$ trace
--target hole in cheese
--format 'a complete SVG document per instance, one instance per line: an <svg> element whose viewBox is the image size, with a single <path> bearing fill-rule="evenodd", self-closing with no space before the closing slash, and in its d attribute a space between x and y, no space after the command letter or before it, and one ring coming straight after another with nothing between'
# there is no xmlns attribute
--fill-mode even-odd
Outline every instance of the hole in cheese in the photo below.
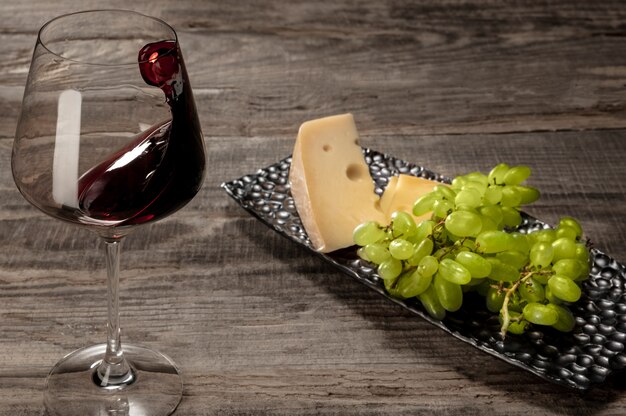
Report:
<svg viewBox="0 0 626 416"><path fill-rule="evenodd" d="M365 170L364 166L356 164L351 164L347 167L346 172L346 177L352 181L358 181L362 179L367 176L367 172L365 172Z"/></svg>

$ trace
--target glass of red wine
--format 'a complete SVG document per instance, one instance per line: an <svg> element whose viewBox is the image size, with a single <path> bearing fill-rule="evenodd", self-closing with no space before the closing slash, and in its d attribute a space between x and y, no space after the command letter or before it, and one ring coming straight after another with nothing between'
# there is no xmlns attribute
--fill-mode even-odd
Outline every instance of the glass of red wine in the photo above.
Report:
<svg viewBox="0 0 626 416"><path fill-rule="evenodd" d="M117 10L100 10L74 13L55 18L41 27L33 55L12 153L12 167L15 183L22 194L31 204L52 217L79 225L96 233L104 240L108 281L107 299L108 309L107 343L75 350L57 363L48 376L44 402L50 415L169 415L175 410L182 397L182 381L176 365L166 356L145 347L121 344L118 305L120 243L123 237L140 225L151 223L172 214L192 199L201 188L205 167L205 148L192 93L176 32L163 21L134 12Z"/></svg>

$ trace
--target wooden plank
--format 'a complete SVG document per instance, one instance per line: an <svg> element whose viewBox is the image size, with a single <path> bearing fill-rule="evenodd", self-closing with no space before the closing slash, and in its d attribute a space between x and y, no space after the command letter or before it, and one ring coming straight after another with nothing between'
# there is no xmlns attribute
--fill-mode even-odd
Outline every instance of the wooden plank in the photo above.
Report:
<svg viewBox="0 0 626 416"><path fill-rule="evenodd" d="M165 220L138 230L125 240L122 259L121 304L124 341L146 344L171 355L184 371L185 397L176 415L519 415L535 414L621 415L626 404L622 374L587 394L574 393L548 383L478 351L413 317L279 236L241 210L219 187L219 183L256 171L290 154L299 123L322 115L353 111L365 145L448 175L489 168L499 161L532 166L531 183L542 190L542 199L527 211L553 224L562 214L578 217L595 246L626 263L626 141L626 57L623 53L626 6L622 1L505 4L491 1L388 1L257 2L151 1L126 2L114 0L110 7L129 7L165 18L179 30L207 144L208 170L204 188L187 207ZM76 347L104 341L104 253L95 235L44 216L21 197L13 184L10 169L11 145L37 28L49 17L72 10L102 6L95 0L47 2L30 0L1 4L0 41L4 48L0 71L0 416L41 415L45 375L57 360Z"/></svg>
<svg viewBox="0 0 626 416"><path fill-rule="evenodd" d="M288 154L293 138L239 138L208 141L211 171L204 189L187 208L170 218L132 234L126 242L123 261L122 300L125 339L158 347L177 359L186 374L187 391L180 414L235 414L239 412L258 414L401 414L408 411L448 414L506 414L521 414L529 411L558 413L597 408L617 391L609 389L582 399L477 351L401 311L277 235L239 209L217 186L221 181L238 177ZM10 342L0 343L0 354L12 358L0 377L11 392L13 373L31 367L29 378L35 387L57 358L79 345L103 340L103 261L91 234L33 213L34 209L14 195L18 212L1 224L13 233L1 240L2 284L4 335ZM625 214L623 182L615 189L590 187L597 182L610 182L624 174L618 154L621 137L598 131L581 140L576 133L464 137L465 147L456 146L458 136L423 138L417 146L410 137L363 137L364 143L424 164L446 174L489 167L496 155L514 163L535 163L540 167L533 184L543 189L546 202L539 203L531 213L551 221L572 206L593 240L618 258L625 258L624 225L616 220ZM563 181L584 182L579 195L566 192ZM616 414L620 401L604 406L607 414ZM593 160L587 172L575 164ZM606 147L592 146L601 137ZM474 149L469 158L465 149Z"/></svg>
<svg viewBox="0 0 626 416"><path fill-rule="evenodd" d="M303 120L350 110L363 116L363 128L381 133L428 134L604 129L626 127L624 82L626 62L622 49L624 32L619 23L626 15L622 1L587 10L565 4L549 8L528 7L511 12L494 3L485 7L445 8L434 6L421 8L408 5L372 5L361 10L339 4L311 7L296 2L286 13L282 8L247 5L251 10L221 9L201 4L159 7L147 11L167 18L179 30L197 99L206 133L213 135L264 135L288 133ZM19 19L2 34L9 45L16 36L20 48L12 53L5 85L22 87L31 51L26 33L17 29L29 26ZM14 90L8 91L0 122L0 137L12 137L20 98ZM40 10L29 27L36 28L43 16ZM24 16L24 6L19 4L13 14ZM346 18L355 14L355 21Z"/></svg>

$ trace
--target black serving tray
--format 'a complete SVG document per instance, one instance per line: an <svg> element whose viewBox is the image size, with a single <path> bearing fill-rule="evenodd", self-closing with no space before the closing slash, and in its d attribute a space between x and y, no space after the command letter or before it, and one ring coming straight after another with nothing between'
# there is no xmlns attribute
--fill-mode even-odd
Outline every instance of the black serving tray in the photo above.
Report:
<svg viewBox="0 0 626 416"><path fill-rule="evenodd" d="M576 319L576 327L571 333L564 333L545 327L535 326L523 335L510 335L503 341L499 335L500 325L496 316L487 311L482 300L467 296L461 309L441 321L431 318L417 301L395 299L385 292L382 282L371 265L357 257L353 248L327 254L319 253L313 249L296 210L290 191L288 179L291 157L282 160L255 173L222 184L223 189L245 209L275 231L308 250L381 295L457 338L483 351L551 382L579 390L586 390L605 381L611 374L626 367L626 294L625 290L626 267L596 249L592 249L592 265L589 279L583 283L583 294L580 300L570 307ZM382 194L390 177L403 173L449 183L446 178L417 165L368 149L363 149L364 155L375 183L377 193ZM518 231L526 233L549 226L544 223L523 213L523 222Z"/></svg>

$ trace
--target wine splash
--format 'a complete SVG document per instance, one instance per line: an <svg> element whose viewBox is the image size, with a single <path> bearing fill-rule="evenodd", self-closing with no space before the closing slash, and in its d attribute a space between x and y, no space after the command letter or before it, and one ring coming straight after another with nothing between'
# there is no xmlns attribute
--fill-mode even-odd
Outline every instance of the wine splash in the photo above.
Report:
<svg viewBox="0 0 626 416"><path fill-rule="evenodd" d="M147 84L161 89L170 108L172 118L149 128L134 138L129 144L83 174L79 180L79 208L89 219L110 222L116 226L136 225L156 220L170 214L185 205L198 191L202 183L205 161L203 140L193 98L181 54L175 41L161 41L146 45L140 50L138 58L140 73Z"/></svg>

